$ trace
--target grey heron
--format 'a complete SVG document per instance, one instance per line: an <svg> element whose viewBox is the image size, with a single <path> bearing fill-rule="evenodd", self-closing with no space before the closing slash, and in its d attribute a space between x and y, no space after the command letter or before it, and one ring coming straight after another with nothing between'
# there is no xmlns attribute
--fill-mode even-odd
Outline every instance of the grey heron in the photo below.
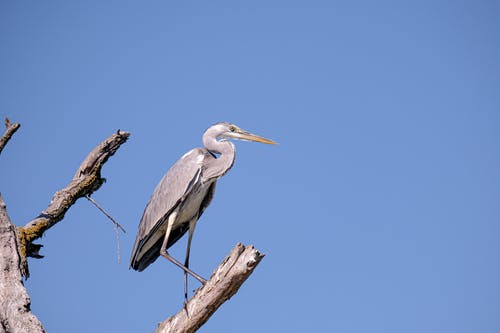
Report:
<svg viewBox="0 0 500 333"><path fill-rule="evenodd" d="M207 281L189 269L189 261L191 242L197 221L211 201L213 197L217 180L224 175L233 165L235 158L235 145L228 139L234 139L257 142L268 144L276 144L272 140L247 132L235 125L225 122L219 122L208 128L203 135L203 143L206 148L194 148L182 156L168 171L159 182L146 206L141 219L131 257L130 267L138 271L142 271L152 263L161 255L173 263L184 271L185 296L187 297L187 274L191 275L203 284ZM183 236L188 231L186 255L184 265L170 255L167 250Z"/></svg>

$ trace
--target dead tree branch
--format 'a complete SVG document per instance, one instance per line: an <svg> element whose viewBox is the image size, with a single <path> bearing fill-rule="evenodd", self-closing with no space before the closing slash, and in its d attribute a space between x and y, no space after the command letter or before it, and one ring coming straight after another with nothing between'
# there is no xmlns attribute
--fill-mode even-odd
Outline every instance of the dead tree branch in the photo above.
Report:
<svg viewBox="0 0 500 333"><path fill-rule="evenodd" d="M16 228L12 223L8 215L5 203L0 194L0 333L9 332L23 332L46 333L41 323L30 311L30 298L23 284L20 268L20 258L18 254L18 246ZM6 130L0 140L0 153L10 139L20 126L18 123L11 124L7 117L5 120Z"/></svg>
<svg viewBox="0 0 500 333"><path fill-rule="evenodd" d="M0 153L1 153L7 143L16 131L19 129L20 125L19 123L11 123L9 119L7 118L6 117L5 122L6 130L3 135L0 139Z"/></svg>
<svg viewBox="0 0 500 333"><path fill-rule="evenodd" d="M252 246L245 246L239 243L231 251L214 272L209 280L204 286L197 290L194 295L178 313L159 324L155 333L183 333L194 332L201 327L222 304L233 296L244 282L250 275L264 256L260 253Z"/></svg>
<svg viewBox="0 0 500 333"><path fill-rule="evenodd" d="M129 137L129 133L119 131L102 142L85 158L68 186L55 194L47 209L42 212L38 217L23 227L16 228L7 214L6 205L0 195L0 333L21 332L45 333L45 330L39 320L30 311L30 298L23 284L22 277L29 275L26 256L41 257L38 253L41 245L33 244L33 241L42 236L44 232L62 219L69 208L79 198L90 194L99 189L105 180L101 176L101 169L103 165ZM0 153L20 125L11 123L7 118L5 122L7 129L0 139Z"/></svg>
<svg viewBox="0 0 500 333"><path fill-rule="evenodd" d="M7 213L6 206L0 195L0 332L21 332L46 333L41 323L31 312L30 307L31 301L22 281L22 276L19 267L20 259L17 250L17 240L15 227L12 223Z"/></svg>
<svg viewBox="0 0 500 333"><path fill-rule="evenodd" d="M29 277L29 272L27 262L27 257L40 257L38 251L41 246L37 244L33 244L34 241L42 236L44 232L63 219L65 214L72 205L80 198L91 194L100 188L105 181L101 176L101 169L104 164L118 149L122 144L126 142L130 134L126 132L119 131L102 142L88 154L78 169L67 187L56 192L47 208L36 218L23 227L18 227L19 248L19 252L21 259L21 271L24 277Z"/></svg>

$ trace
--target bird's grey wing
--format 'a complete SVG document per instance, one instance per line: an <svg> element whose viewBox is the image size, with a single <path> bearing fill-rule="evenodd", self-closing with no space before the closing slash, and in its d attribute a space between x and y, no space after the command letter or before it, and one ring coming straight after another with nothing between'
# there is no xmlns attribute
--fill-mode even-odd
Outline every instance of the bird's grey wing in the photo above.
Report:
<svg viewBox="0 0 500 333"><path fill-rule="evenodd" d="M210 186L210 187L208 190L207 194L203 200L201 205L199 213L198 218L200 217L211 202L213 198L215 191L216 185L216 181L214 181Z"/></svg>
<svg viewBox="0 0 500 333"><path fill-rule="evenodd" d="M131 258L130 266L135 269L138 265L142 266L137 261L142 259L137 257L142 247L155 233L163 224L167 222L168 217L177 206L190 191L195 183L199 181L201 170L201 165L206 153L203 149L195 148L187 153L171 167L158 184L145 208L139 227ZM187 231L185 230L172 230L172 236L178 239ZM144 268L158 257L159 250L154 254L154 258L149 258L149 263L142 268Z"/></svg>

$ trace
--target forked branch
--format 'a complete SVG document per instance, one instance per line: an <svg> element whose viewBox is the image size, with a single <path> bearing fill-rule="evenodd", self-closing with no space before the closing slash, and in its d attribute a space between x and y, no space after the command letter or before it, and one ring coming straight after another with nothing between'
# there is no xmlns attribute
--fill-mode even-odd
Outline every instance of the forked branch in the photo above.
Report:
<svg viewBox="0 0 500 333"><path fill-rule="evenodd" d="M100 188L105 181L101 176L101 169L104 164L118 149L122 144L126 142L130 134L127 132L118 131L106 139L102 142L90 152L79 167L70 183L63 189L56 192L48 206L40 215L23 227L18 227L19 251L21 259L21 271L24 277L29 277L29 272L26 257L41 257L38 253L40 246L32 242L43 236L44 232L63 219L65 214L72 205L80 198L91 194Z"/></svg>

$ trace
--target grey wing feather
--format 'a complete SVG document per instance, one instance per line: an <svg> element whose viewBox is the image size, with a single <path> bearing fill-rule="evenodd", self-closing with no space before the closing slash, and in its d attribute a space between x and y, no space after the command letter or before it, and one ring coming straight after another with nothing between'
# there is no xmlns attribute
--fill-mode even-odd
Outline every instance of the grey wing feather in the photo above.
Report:
<svg viewBox="0 0 500 333"><path fill-rule="evenodd" d="M195 148L186 154L173 165L163 177L155 189L144 211L139 227L137 236L132 253L130 265L132 268L142 270L159 256L159 249L154 251L151 255L155 258L144 258L145 261L149 261L146 265L142 265L137 262L137 256L142 247L161 225L167 222L168 217L177 206L190 191L195 183L199 180L201 171L200 156L202 159L207 152L199 148ZM173 235L172 240L168 242L171 245L188 230L182 230L172 231ZM159 246L155 244L154 248ZM140 268L136 266L144 266Z"/></svg>

